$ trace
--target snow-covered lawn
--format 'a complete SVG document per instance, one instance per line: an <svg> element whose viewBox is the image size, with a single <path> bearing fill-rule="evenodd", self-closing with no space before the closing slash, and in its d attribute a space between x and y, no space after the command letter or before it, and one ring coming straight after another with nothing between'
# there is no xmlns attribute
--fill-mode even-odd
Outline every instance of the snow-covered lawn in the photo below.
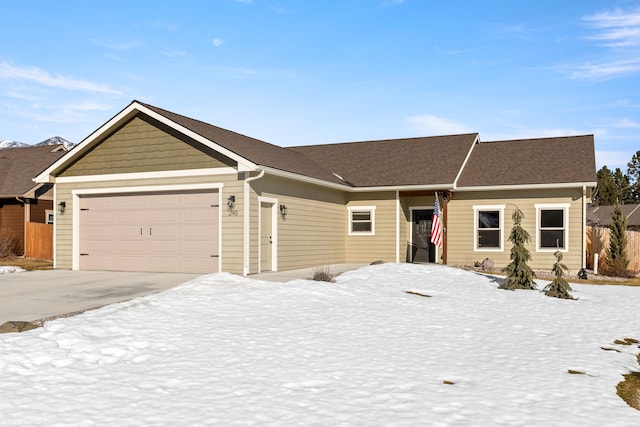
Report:
<svg viewBox="0 0 640 427"><path fill-rule="evenodd" d="M424 425L623 426L640 425L640 411L631 408L616 395L616 386L630 370L638 370L638 346L614 345L614 339L640 338L640 288L574 285L576 301L557 300L536 291L503 291L487 276L436 265L382 264L342 274L333 284L300 280L282 284L258 281L223 273L205 276L169 291L50 322L42 328L19 334L0 335L0 425L141 425L186 426L205 425L420 426ZM586 373L569 374L568 369Z"/></svg>

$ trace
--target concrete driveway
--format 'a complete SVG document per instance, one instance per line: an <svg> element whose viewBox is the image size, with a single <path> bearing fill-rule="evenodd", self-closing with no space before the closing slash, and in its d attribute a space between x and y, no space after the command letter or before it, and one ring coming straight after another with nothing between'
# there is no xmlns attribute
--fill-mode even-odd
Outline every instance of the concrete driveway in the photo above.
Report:
<svg viewBox="0 0 640 427"><path fill-rule="evenodd" d="M0 274L0 324L9 321L34 321L50 317L72 313L132 299L137 297L159 292L189 281L201 275L195 274L128 272L50 270L46 271L31 271L18 273Z"/></svg>

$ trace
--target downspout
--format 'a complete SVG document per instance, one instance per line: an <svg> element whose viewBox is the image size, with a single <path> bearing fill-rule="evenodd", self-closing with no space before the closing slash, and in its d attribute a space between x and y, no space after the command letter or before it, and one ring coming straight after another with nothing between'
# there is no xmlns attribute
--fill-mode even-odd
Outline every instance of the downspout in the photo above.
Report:
<svg viewBox="0 0 640 427"><path fill-rule="evenodd" d="M581 268L586 269L586 249L587 244L586 227L586 212L587 208L586 185L583 185L582 190L583 207L582 216L582 247Z"/></svg>
<svg viewBox="0 0 640 427"><path fill-rule="evenodd" d="M399 264L400 256L400 207L401 209L399 192L400 191L396 190L396 251L396 258L395 262Z"/></svg>
<svg viewBox="0 0 640 427"><path fill-rule="evenodd" d="M22 255L26 257L27 234L27 222L30 221L30 209L25 199L19 196L14 197L18 202L22 204L24 208L22 223L23 230L23 234Z"/></svg>
<svg viewBox="0 0 640 427"><path fill-rule="evenodd" d="M244 180L243 199L244 206L243 207L243 276L248 276L250 268L250 187L249 182L262 178L266 171L262 169L259 174L254 177L248 177Z"/></svg>

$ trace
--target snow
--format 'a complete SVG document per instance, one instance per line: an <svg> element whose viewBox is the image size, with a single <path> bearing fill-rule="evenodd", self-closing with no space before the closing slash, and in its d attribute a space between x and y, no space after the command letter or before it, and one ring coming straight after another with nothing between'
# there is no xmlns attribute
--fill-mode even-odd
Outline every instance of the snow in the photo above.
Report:
<svg viewBox="0 0 640 427"><path fill-rule="evenodd" d="M7 274L20 272L24 272L25 270L21 269L23 268L12 266L0 266L0 274Z"/></svg>
<svg viewBox="0 0 640 427"><path fill-rule="evenodd" d="M639 347L613 344L614 339L640 338L640 287L573 285L575 301L553 299L537 291L501 291L492 277L436 265L382 264L344 273L333 283L298 280L286 283L272 283L221 273L202 277L164 292L46 323L43 328L0 336L0 410L3 425L60 426L112 425L233 426L268 425L501 426L617 426L640 425L640 412L630 407L616 395L616 384L630 371L640 369L635 358ZM586 373L568 374L569 369Z"/></svg>

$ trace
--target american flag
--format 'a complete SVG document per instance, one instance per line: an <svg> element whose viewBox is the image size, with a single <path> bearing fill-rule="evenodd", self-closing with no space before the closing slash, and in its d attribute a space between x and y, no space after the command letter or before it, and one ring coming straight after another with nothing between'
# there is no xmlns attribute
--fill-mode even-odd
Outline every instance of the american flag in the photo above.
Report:
<svg viewBox="0 0 640 427"><path fill-rule="evenodd" d="M435 196L435 201L432 221L431 238L431 242L438 247L442 247L442 225L440 219L440 207L438 198L438 194L436 191Z"/></svg>

